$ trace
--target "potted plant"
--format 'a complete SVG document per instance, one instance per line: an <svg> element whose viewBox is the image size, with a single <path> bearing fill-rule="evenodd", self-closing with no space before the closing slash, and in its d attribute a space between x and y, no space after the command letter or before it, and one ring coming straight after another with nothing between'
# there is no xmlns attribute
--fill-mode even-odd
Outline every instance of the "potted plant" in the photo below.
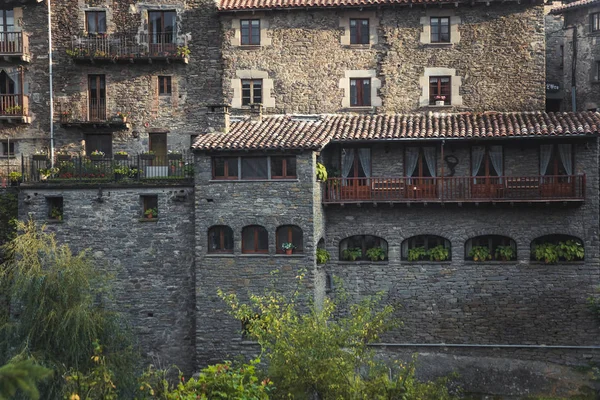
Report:
<svg viewBox="0 0 600 400"><path fill-rule="evenodd" d="M176 50L176 55L179 57L184 58L188 57L191 53L190 49L186 46L178 46Z"/></svg>
<svg viewBox="0 0 600 400"><path fill-rule="evenodd" d="M557 246L552 243L542 243L534 247L534 256L537 261L542 261L547 264L551 264L557 262L559 257L558 250Z"/></svg>
<svg viewBox="0 0 600 400"><path fill-rule="evenodd" d="M362 249L360 248L348 248L343 250L342 255L345 261L355 261L359 258L362 257Z"/></svg>
<svg viewBox="0 0 600 400"><path fill-rule="evenodd" d="M375 247L373 248L367 249L366 254L367 257L372 261L381 261L385 260L386 256L386 254L385 250L381 247Z"/></svg>
<svg viewBox="0 0 600 400"><path fill-rule="evenodd" d="M514 257L514 249L510 246L498 246L495 251L495 256L496 260L507 261L511 261Z"/></svg>
<svg viewBox="0 0 600 400"><path fill-rule="evenodd" d="M70 110L66 110L66 111L61 112L60 117L61 123L67 123L71 121L72 112Z"/></svg>
<svg viewBox="0 0 600 400"><path fill-rule="evenodd" d="M153 219L158 218L158 212L157 208L150 208L146 210L144 214L147 219Z"/></svg>
<svg viewBox="0 0 600 400"><path fill-rule="evenodd" d="M94 150L90 155L90 159L96 161L101 160L105 157L105 153L101 151L97 150Z"/></svg>
<svg viewBox="0 0 600 400"><path fill-rule="evenodd" d="M557 247L558 257L567 261L583 260L584 256L584 248L580 242L572 240L568 240L565 242L559 242Z"/></svg>
<svg viewBox="0 0 600 400"><path fill-rule="evenodd" d="M58 168L48 169L43 168L38 171L40 175L41 180L46 180L50 177L55 173L58 172Z"/></svg>
<svg viewBox="0 0 600 400"><path fill-rule="evenodd" d="M445 246L441 244L437 246L430 249L429 249L428 253L431 261L445 261L448 259L449 255L449 251Z"/></svg>
<svg viewBox="0 0 600 400"><path fill-rule="evenodd" d="M316 252L316 256L317 264L324 264L328 261L330 260L330 253L326 250L327 249L317 248Z"/></svg>
<svg viewBox="0 0 600 400"><path fill-rule="evenodd" d="M126 123L130 113L118 111L116 115L113 119L115 122L119 122Z"/></svg>
<svg viewBox="0 0 600 400"><path fill-rule="evenodd" d="M283 242L281 246L282 250L284 250L286 255L291 255L296 247L295 245L294 245L290 242Z"/></svg>
<svg viewBox="0 0 600 400"><path fill-rule="evenodd" d="M408 261L418 261L422 260L426 257L428 253L424 247L420 246L421 247L416 247L408 250Z"/></svg>
<svg viewBox="0 0 600 400"><path fill-rule="evenodd" d="M62 221L63 217L63 213L61 209L58 207L53 207L51 211L51 216L50 214L51 219Z"/></svg>
<svg viewBox="0 0 600 400"><path fill-rule="evenodd" d="M491 260L492 256L488 247L482 246L474 246L469 253L469 257L472 257L473 261L482 261Z"/></svg>
<svg viewBox="0 0 600 400"><path fill-rule="evenodd" d="M22 174L21 172L13 171L9 173L9 179L11 183L11 186L18 186L19 184L22 180Z"/></svg>
<svg viewBox="0 0 600 400"><path fill-rule="evenodd" d="M37 150L32 156L33 160L42 161L42 160L45 161L47 160L47 155L46 151L42 150Z"/></svg>
<svg viewBox="0 0 600 400"><path fill-rule="evenodd" d="M57 160L60 161L68 161L71 159L71 155L65 151L59 151L57 154Z"/></svg>
<svg viewBox="0 0 600 400"><path fill-rule="evenodd" d="M151 150L139 154L141 159L150 160L154 160L156 156L155 152Z"/></svg>
<svg viewBox="0 0 600 400"><path fill-rule="evenodd" d="M444 106L445 104L446 96L440 95L436 95L434 99L435 99L435 105L438 106Z"/></svg>
<svg viewBox="0 0 600 400"><path fill-rule="evenodd" d="M114 159L117 160L127 160L128 158L128 153L125 151L119 151L114 154Z"/></svg>
<svg viewBox="0 0 600 400"><path fill-rule="evenodd" d="M180 151L176 150L169 150L167 155L169 160L181 160L182 158L182 154Z"/></svg>

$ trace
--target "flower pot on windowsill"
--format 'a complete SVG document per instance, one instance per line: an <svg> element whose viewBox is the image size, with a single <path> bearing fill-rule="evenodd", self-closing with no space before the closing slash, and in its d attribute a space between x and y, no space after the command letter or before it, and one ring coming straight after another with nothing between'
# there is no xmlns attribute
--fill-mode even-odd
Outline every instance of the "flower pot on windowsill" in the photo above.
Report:
<svg viewBox="0 0 600 400"><path fill-rule="evenodd" d="M441 100L437 100L435 105L438 106L443 106L445 105L445 101Z"/></svg>
<svg viewBox="0 0 600 400"><path fill-rule="evenodd" d="M141 159L146 160L153 160L157 157L156 156L155 154L141 154L140 157Z"/></svg>
<svg viewBox="0 0 600 400"><path fill-rule="evenodd" d="M286 249L285 252L286 255L292 255L293 251L293 249Z"/></svg>

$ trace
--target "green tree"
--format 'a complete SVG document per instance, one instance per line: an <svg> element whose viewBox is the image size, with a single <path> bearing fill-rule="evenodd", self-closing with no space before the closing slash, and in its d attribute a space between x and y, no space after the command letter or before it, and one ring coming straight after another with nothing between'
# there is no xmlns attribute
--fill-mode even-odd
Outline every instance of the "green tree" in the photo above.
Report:
<svg viewBox="0 0 600 400"><path fill-rule="evenodd" d="M7 400L12 398L19 391L32 399L37 400L40 396L37 388L36 383L48 377L52 374L51 370L35 364L32 360L25 360L23 361L15 361L0 367L0 400Z"/></svg>

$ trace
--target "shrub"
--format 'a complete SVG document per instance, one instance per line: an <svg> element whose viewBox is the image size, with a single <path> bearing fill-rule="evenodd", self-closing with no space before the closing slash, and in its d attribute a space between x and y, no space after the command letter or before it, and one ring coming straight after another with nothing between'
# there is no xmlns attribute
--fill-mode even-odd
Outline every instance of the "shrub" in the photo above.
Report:
<svg viewBox="0 0 600 400"><path fill-rule="evenodd" d="M421 246L422 247L416 247L408 250L408 260L411 261L418 261L423 259L427 256L428 252L425 248Z"/></svg>
<svg viewBox="0 0 600 400"><path fill-rule="evenodd" d="M385 250L381 247L375 247L373 248L367 249L366 254L367 257L372 261L381 261L385 260L386 256L386 254Z"/></svg>
<svg viewBox="0 0 600 400"><path fill-rule="evenodd" d="M488 247L484 246L473 246L468 255L472 257L473 261L484 261L491 260L492 256Z"/></svg>
<svg viewBox="0 0 600 400"><path fill-rule="evenodd" d="M317 248L316 255L318 265L319 264L324 264L328 261L330 260L330 253L325 249Z"/></svg>
<svg viewBox="0 0 600 400"><path fill-rule="evenodd" d="M443 245L439 245L435 247L428 250L428 252L427 252L429 256L431 261L444 261L448 259L449 254L449 250Z"/></svg>

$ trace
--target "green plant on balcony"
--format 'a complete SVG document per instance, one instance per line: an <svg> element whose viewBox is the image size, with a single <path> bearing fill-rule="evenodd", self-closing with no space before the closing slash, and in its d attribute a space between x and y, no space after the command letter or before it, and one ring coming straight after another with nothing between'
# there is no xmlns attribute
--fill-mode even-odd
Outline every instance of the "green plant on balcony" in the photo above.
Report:
<svg viewBox="0 0 600 400"><path fill-rule="evenodd" d="M534 247L534 256L537 261L542 261L547 264L557 263L559 257L557 245L550 243L545 243L539 244Z"/></svg>
<svg viewBox="0 0 600 400"><path fill-rule="evenodd" d="M107 52L99 50L96 50L94 53L94 57L97 58L106 58L108 56Z"/></svg>
<svg viewBox="0 0 600 400"><path fill-rule="evenodd" d="M488 247L484 246L474 246L471 250L468 255L474 260L472 261L484 261L491 260L492 256Z"/></svg>
<svg viewBox="0 0 600 400"><path fill-rule="evenodd" d="M58 207L53 207L51 211L51 218L60 221L62 221L63 217L63 211Z"/></svg>
<svg viewBox="0 0 600 400"><path fill-rule="evenodd" d="M443 245L438 245L428 250L428 252L427 252L429 256L431 261L445 261L448 259L449 255L449 250Z"/></svg>
<svg viewBox="0 0 600 400"><path fill-rule="evenodd" d="M507 261L513 260L515 256L515 252L512 246L497 246L495 252L495 258L496 260Z"/></svg>
<svg viewBox="0 0 600 400"><path fill-rule="evenodd" d="M13 171L9 173L9 180L14 183L20 182L22 179L22 173L17 171Z"/></svg>
<svg viewBox="0 0 600 400"><path fill-rule="evenodd" d="M78 48L74 48L76 49L68 49L66 50L66 54L71 57L78 57L82 55L82 53L80 49Z"/></svg>
<svg viewBox="0 0 600 400"><path fill-rule="evenodd" d="M343 250L342 255L345 261L355 261L362 256L362 249L360 248L348 248Z"/></svg>
<svg viewBox="0 0 600 400"><path fill-rule="evenodd" d="M16 115L22 114L21 113L23 108L19 105L14 105L16 106L10 106L5 108L4 111L5 114Z"/></svg>
<svg viewBox="0 0 600 400"><path fill-rule="evenodd" d="M386 256L386 254L385 250L381 247L375 247L366 250L366 256L372 261L381 261L385 260Z"/></svg>
<svg viewBox="0 0 600 400"><path fill-rule="evenodd" d="M408 250L408 261L416 261L423 260L428 254L427 250L422 246L418 247L415 247Z"/></svg>
<svg viewBox="0 0 600 400"><path fill-rule="evenodd" d="M118 151L114 154L116 155L123 156L128 156L128 152L124 151Z"/></svg>
<svg viewBox="0 0 600 400"><path fill-rule="evenodd" d="M584 249L583 245L579 242L574 240L568 240L565 242L559 242L557 248L558 257L567 261L583 260L584 256Z"/></svg>
<svg viewBox="0 0 600 400"><path fill-rule="evenodd" d="M190 49L186 46L178 46L176 51L176 55L183 58L188 57L191 53Z"/></svg>
<svg viewBox="0 0 600 400"><path fill-rule="evenodd" d="M325 249L319 248L317 248L316 254L317 264L324 264L328 261L329 261L331 257L329 252Z"/></svg>
<svg viewBox="0 0 600 400"><path fill-rule="evenodd" d="M105 153L103 151L95 150L90 153L90 156L95 157L105 157Z"/></svg>
<svg viewBox="0 0 600 400"><path fill-rule="evenodd" d="M46 180L59 172L59 168L53 167L55 168L44 169L46 168L39 169L40 178L43 180Z"/></svg>
<svg viewBox="0 0 600 400"><path fill-rule="evenodd" d="M317 180L321 182L325 182L326 181L328 177L328 173L326 168L322 163L318 162L317 161L316 168L316 176Z"/></svg>

